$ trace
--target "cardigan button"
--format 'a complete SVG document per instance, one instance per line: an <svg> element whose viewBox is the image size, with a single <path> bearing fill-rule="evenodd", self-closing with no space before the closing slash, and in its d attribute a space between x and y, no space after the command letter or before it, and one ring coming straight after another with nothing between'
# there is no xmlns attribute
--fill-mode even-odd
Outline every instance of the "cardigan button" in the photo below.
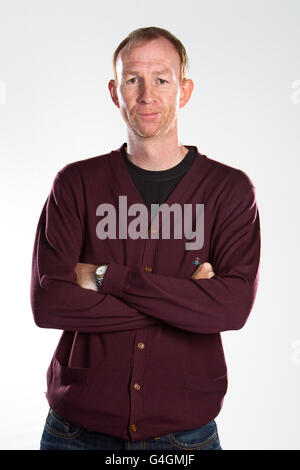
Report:
<svg viewBox="0 0 300 470"><path fill-rule="evenodd" d="M135 424L131 424L129 428L130 432L136 432L137 430L137 425Z"/></svg>
<svg viewBox="0 0 300 470"><path fill-rule="evenodd" d="M146 272L152 272L152 268L150 266L146 266L145 269Z"/></svg>
<svg viewBox="0 0 300 470"><path fill-rule="evenodd" d="M135 383L134 386L133 386L136 391L140 390L141 386L139 383Z"/></svg>
<svg viewBox="0 0 300 470"><path fill-rule="evenodd" d="M137 346L139 348L137 349L143 350L145 348L145 344L141 342L139 342Z"/></svg>

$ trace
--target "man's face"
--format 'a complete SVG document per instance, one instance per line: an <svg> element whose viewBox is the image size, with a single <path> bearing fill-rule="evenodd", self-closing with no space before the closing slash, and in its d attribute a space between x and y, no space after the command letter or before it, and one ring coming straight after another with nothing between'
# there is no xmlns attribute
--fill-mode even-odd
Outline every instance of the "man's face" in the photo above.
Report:
<svg viewBox="0 0 300 470"><path fill-rule="evenodd" d="M177 122L177 113L180 106L180 93L181 89L180 78L180 57L174 46L166 38L162 37L146 43L135 44L131 48L125 47L120 53L117 60L116 67L118 81L116 85L117 101L122 116L129 130L141 137L152 137L167 134L174 128Z"/></svg>

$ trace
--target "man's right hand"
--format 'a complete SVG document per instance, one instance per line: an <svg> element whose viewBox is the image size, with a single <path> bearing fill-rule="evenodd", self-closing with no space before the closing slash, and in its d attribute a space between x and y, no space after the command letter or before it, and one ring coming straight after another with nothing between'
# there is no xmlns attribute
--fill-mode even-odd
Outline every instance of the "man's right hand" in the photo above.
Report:
<svg viewBox="0 0 300 470"><path fill-rule="evenodd" d="M193 272L192 278L199 279L205 278L209 279L215 275L213 268L211 264L207 262L204 262L198 267L194 273Z"/></svg>

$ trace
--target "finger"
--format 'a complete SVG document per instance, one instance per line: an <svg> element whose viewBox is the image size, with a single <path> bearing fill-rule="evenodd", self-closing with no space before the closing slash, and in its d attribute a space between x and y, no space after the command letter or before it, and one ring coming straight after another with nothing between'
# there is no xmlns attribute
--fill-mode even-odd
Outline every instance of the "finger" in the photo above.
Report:
<svg viewBox="0 0 300 470"><path fill-rule="evenodd" d="M213 271L213 267L209 262L206 262L202 263L199 267L199 269L207 271Z"/></svg>
<svg viewBox="0 0 300 470"><path fill-rule="evenodd" d="M198 273L194 273L192 276L193 278L198 279L203 279L212 277L216 274L212 271L205 271Z"/></svg>
<svg viewBox="0 0 300 470"><path fill-rule="evenodd" d="M206 263L202 263L195 271L194 274L197 275L201 273L205 274L205 273L213 271L213 268L211 264L207 262Z"/></svg>

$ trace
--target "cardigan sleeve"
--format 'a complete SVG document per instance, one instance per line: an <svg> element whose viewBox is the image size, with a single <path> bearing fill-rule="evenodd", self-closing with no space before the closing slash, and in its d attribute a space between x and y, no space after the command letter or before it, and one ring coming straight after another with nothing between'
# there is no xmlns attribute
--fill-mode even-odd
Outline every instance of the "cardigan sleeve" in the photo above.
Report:
<svg viewBox="0 0 300 470"><path fill-rule="evenodd" d="M79 260L84 238L84 219L79 208L78 193L79 177L76 181L76 174L72 172L73 184L67 184L59 171L55 178L49 195L42 210L37 226L33 251L30 290L30 301L35 323L40 327L82 332L109 332L131 330L159 323L158 320L145 315L115 296L102 294L79 286L74 268ZM72 190L77 184L77 191Z"/></svg>
<svg viewBox="0 0 300 470"><path fill-rule="evenodd" d="M114 263L110 264L104 278L103 291L118 296L131 306L148 315L159 319L177 328L197 333L216 333L228 330L236 330L243 327L252 309L256 295L259 277L260 249L261 244L259 215L255 193L255 187L247 182L243 182L231 186L223 196L218 208L213 229L211 235L210 247L211 259L205 260L211 263L216 275L209 279L195 279L191 277L175 277L163 275L156 273L146 273L143 268L121 266ZM119 272L123 283L117 286L111 282Z"/></svg>

